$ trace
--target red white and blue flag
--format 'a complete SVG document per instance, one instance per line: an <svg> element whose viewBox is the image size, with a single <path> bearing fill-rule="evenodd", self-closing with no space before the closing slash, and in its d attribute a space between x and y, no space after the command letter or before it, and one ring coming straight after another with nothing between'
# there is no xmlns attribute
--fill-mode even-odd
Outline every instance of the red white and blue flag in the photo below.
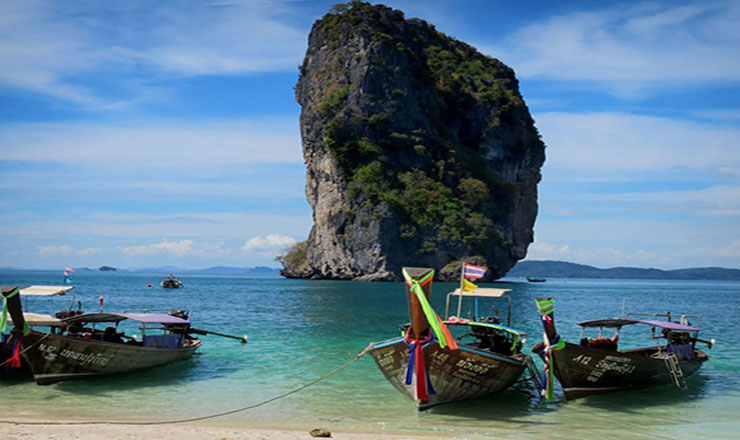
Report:
<svg viewBox="0 0 740 440"><path fill-rule="evenodd" d="M66 267L64 272L63 275L63 280L64 284L71 284L72 282L71 277L71 273L75 271L72 268L68 267Z"/></svg>
<svg viewBox="0 0 740 440"><path fill-rule="evenodd" d="M466 263L464 266L464 271L463 276L467 278L478 279L483 278L487 270L487 267L471 265Z"/></svg>

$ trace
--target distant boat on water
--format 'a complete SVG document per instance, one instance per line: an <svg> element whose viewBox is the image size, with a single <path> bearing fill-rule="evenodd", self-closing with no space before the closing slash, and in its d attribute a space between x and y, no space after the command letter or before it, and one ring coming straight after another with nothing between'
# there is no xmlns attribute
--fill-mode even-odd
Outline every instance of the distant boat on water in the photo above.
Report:
<svg viewBox="0 0 740 440"><path fill-rule="evenodd" d="M546 282L546 279L542 277L526 277L529 282Z"/></svg>
<svg viewBox="0 0 740 440"><path fill-rule="evenodd" d="M174 289L183 287L183 285L181 281L175 278L173 274L171 272L168 279L163 280L160 284L163 288L167 288Z"/></svg>

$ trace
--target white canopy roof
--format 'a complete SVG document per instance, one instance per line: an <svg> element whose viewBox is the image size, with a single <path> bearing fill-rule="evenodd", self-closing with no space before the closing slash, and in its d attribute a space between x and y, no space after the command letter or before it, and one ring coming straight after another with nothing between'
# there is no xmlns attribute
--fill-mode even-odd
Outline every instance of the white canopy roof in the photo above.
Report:
<svg viewBox="0 0 740 440"><path fill-rule="evenodd" d="M47 296L62 295L75 288L72 286L52 286L34 285L26 288L20 289L20 294L23 296Z"/></svg>
<svg viewBox="0 0 740 440"><path fill-rule="evenodd" d="M506 293L513 289L487 288L478 288L472 291L462 291L462 294L460 288L457 288L452 294L453 296L474 297L483 297L496 298L505 296Z"/></svg>
<svg viewBox="0 0 740 440"><path fill-rule="evenodd" d="M44 314L34 313L28 312L24 312L23 315L26 322L31 326L53 326L61 322L61 320L50 315ZM9 313L8 318L8 323L11 324L13 323L12 318Z"/></svg>

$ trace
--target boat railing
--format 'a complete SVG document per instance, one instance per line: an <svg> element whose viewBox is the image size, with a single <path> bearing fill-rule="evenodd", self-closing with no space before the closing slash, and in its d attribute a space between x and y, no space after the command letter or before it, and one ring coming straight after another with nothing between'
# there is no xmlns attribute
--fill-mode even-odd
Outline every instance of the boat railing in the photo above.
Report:
<svg viewBox="0 0 740 440"><path fill-rule="evenodd" d="M474 313L473 320L477 321L481 318L479 310L479 299L484 298L504 298L508 301L507 308L507 319L506 317L507 326L511 325L512 298L505 294L512 289L503 289L481 288L477 289L474 291L463 291L458 288L453 291L448 293L446 297L445 314L445 320L449 320L450 316L450 308L451 298L456 295L458 299L457 310L457 314L461 315L463 297L473 298L474 302ZM461 316L456 316L457 318L461 318Z"/></svg>

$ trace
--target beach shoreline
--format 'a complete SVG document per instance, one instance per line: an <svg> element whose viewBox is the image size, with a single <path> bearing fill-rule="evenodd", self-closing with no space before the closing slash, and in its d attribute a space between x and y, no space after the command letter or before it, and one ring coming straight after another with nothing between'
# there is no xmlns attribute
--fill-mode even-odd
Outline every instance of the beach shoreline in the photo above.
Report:
<svg viewBox="0 0 740 440"><path fill-rule="evenodd" d="M63 421L25 418L0 423L0 438L9 440L32 439L77 440L96 440L102 438L110 439L143 440L173 438L180 440L197 440L208 439L231 440L303 440L315 438L310 435L311 428L304 430L256 427L240 424L214 423L160 424L156 425L112 424L93 421L89 424L73 421L65 425ZM349 440L432 440L450 436L410 433L360 432L343 430L335 432L329 428L323 428L331 433L331 438Z"/></svg>

